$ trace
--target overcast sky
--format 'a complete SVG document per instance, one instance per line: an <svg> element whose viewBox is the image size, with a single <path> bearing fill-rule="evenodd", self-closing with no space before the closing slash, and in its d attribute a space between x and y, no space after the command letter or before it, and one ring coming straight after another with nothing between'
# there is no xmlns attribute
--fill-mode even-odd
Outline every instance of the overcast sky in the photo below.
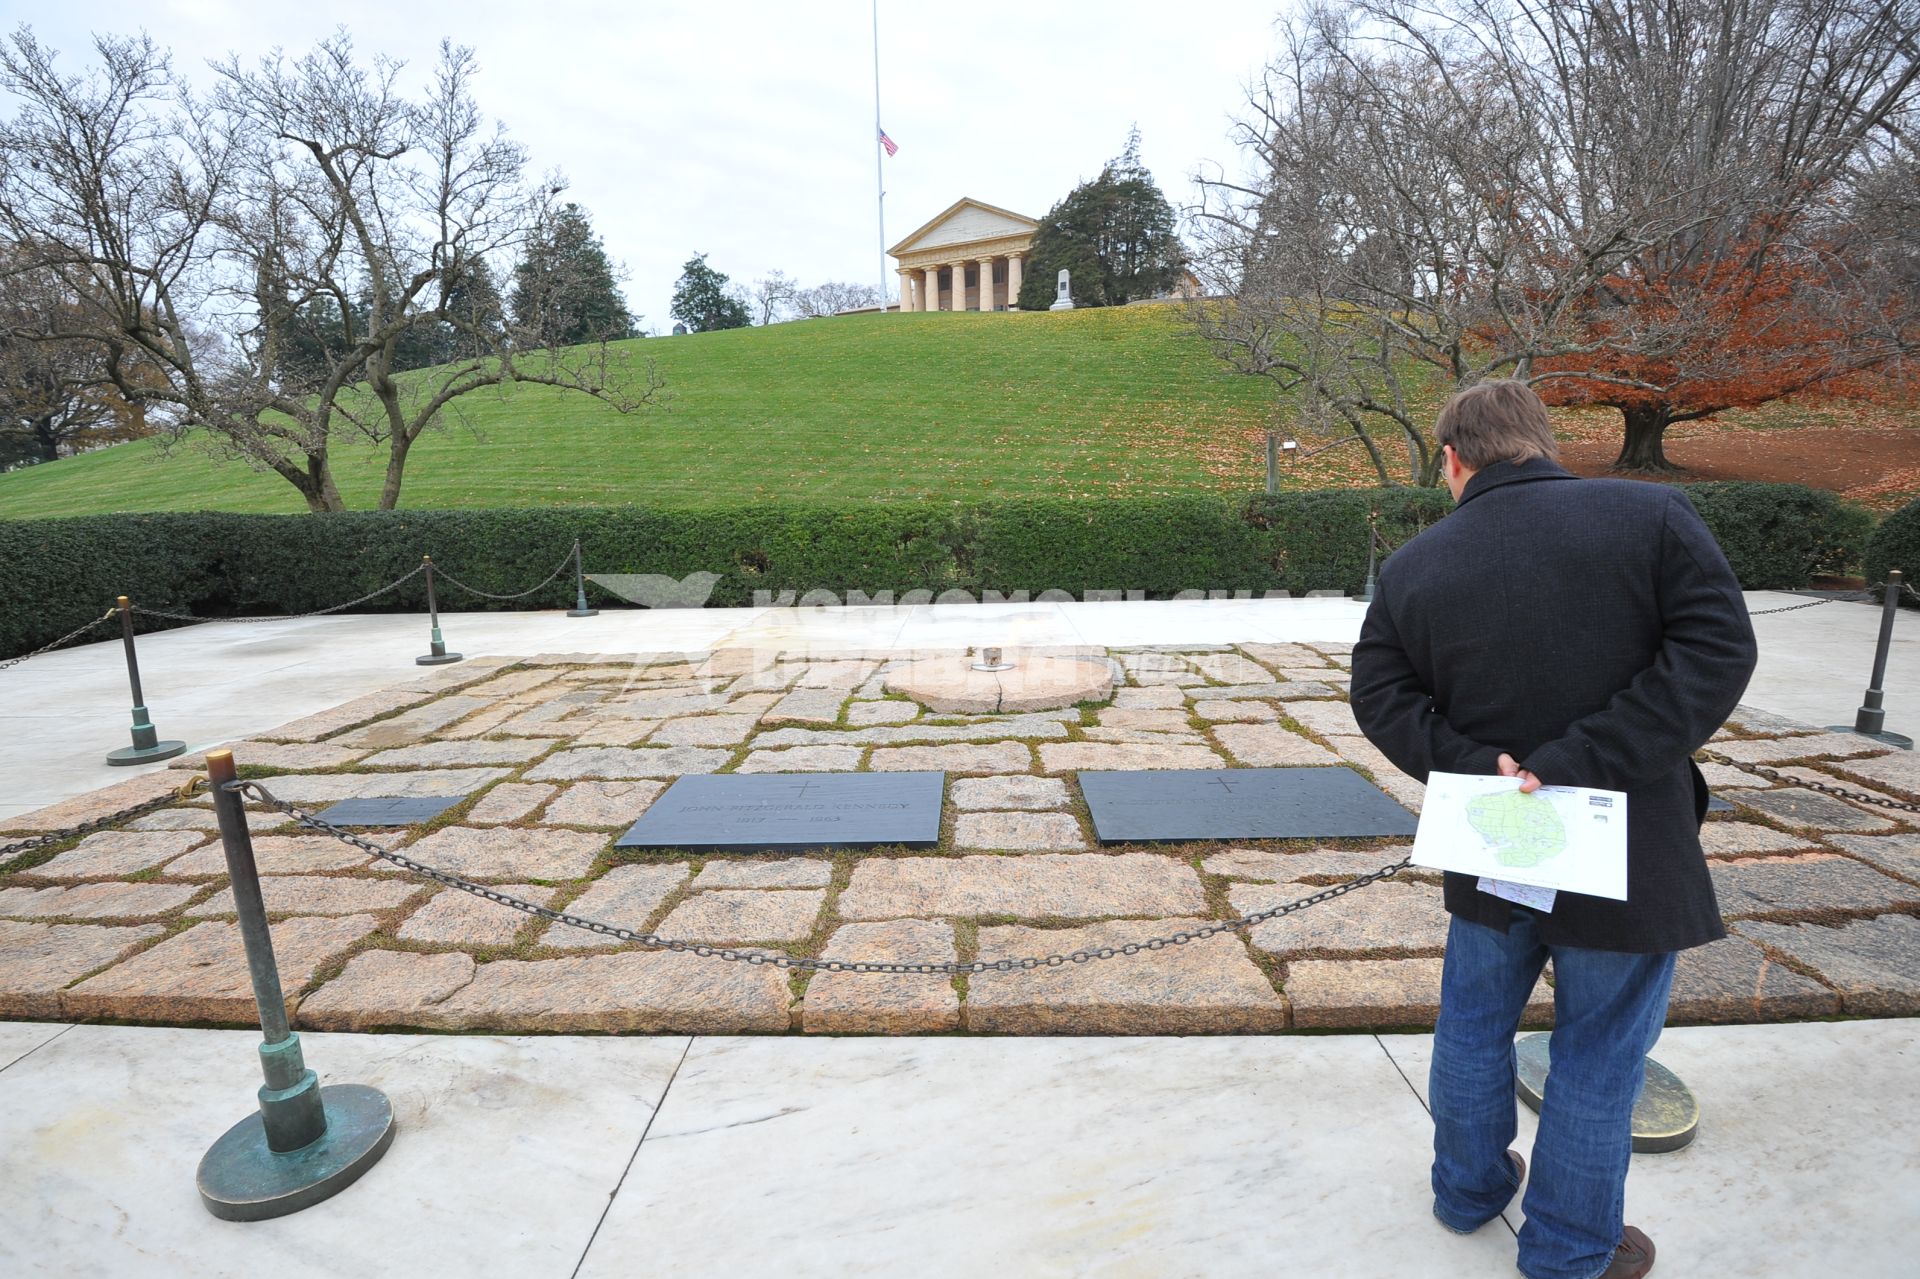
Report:
<svg viewBox="0 0 1920 1279"><path fill-rule="evenodd" d="M8 30L25 21L72 66L91 57L90 31L147 31L204 83L203 60L235 51L249 60L279 45L296 54L344 24L362 52L402 57L422 83L443 35L476 48L482 69L475 96L532 154L535 169L561 169L626 275L628 303L649 330L664 331L672 284L693 252L743 284L776 268L807 284L831 279L878 283L881 272L876 214L871 0L632 0L594 4L572 0L235 3L230 0L105 0L69 5L0 0ZM951 6L884 0L879 3L881 121L901 149L885 163L887 244L892 244L964 195L1035 217L1120 150L1130 125L1141 127L1144 159L1176 207L1189 199L1189 175L1205 161L1240 167L1227 135L1248 83L1274 46L1273 21L1288 0L1211 0L1202 6L1154 0L983 0Z"/></svg>

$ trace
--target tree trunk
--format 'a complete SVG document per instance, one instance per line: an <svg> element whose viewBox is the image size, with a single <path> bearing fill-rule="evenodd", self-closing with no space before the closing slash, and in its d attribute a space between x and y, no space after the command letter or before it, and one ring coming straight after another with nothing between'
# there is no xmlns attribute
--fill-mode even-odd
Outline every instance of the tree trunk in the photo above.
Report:
<svg viewBox="0 0 1920 1279"><path fill-rule="evenodd" d="M33 419L32 426L32 435L34 451L42 461L49 462L59 460L59 438L54 428L53 420L49 415Z"/></svg>
<svg viewBox="0 0 1920 1279"><path fill-rule="evenodd" d="M1672 472L1682 469L1668 460L1663 450L1663 435L1670 422L1670 411L1664 406L1623 408L1625 431L1622 449L1612 468L1617 471Z"/></svg>
<svg viewBox="0 0 1920 1279"><path fill-rule="evenodd" d="M391 510L396 507L402 484L404 469L412 442L402 430L391 436L389 442L390 450L383 487L378 506L379 510Z"/></svg>

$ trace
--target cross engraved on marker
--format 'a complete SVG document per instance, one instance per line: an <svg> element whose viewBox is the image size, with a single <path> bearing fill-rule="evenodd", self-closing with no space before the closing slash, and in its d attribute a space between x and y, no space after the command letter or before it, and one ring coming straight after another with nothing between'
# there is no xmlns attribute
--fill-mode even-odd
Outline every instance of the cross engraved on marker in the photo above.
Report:
<svg viewBox="0 0 1920 1279"><path fill-rule="evenodd" d="M1209 780L1211 784L1219 785L1229 794L1235 793L1233 785L1226 778L1216 777Z"/></svg>
<svg viewBox="0 0 1920 1279"><path fill-rule="evenodd" d="M812 784L810 780L805 780L796 784L798 788L795 797L796 801L803 799Z"/></svg>

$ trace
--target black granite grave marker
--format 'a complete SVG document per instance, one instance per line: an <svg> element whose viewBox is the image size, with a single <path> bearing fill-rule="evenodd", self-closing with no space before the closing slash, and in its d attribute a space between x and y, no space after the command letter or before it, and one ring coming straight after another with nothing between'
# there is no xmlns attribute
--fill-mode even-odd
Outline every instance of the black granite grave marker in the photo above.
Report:
<svg viewBox="0 0 1920 1279"><path fill-rule="evenodd" d="M930 847L938 843L944 783L942 771L862 774L740 774L684 776L675 781L615 843L615 847L649 849L697 849L732 852L781 852L885 846Z"/></svg>
<svg viewBox="0 0 1920 1279"><path fill-rule="evenodd" d="M1203 770L1089 771L1078 774L1099 841L1105 843L1266 838L1321 838L1413 835L1417 824L1414 816L1353 770L1343 767Z"/></svg>
<svg viewBox="0 0 1920 1279"><path fill-rule="evenodd" d="M411 825L429 821L468 799L466 795L426 797L375 797L344 800L317 814L320 819L337 826L392 827Z"/></svg>

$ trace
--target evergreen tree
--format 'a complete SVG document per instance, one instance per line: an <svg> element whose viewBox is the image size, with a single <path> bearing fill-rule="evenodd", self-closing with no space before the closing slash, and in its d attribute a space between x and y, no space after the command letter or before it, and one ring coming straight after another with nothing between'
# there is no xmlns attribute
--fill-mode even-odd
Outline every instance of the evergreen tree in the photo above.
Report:
<svg viewBox="0 0 1920 1279"><path fill-rule="evenodd" d="M1045 310L1053 303L1058 270L1070 270L1072 299L1077 306L1118 305L1159 294L1176 284L1187 257L1175 230L1175 213L1139 157L1140 136L1137 128L1130 133L1123 154L1107 162L1098 177L1075 188L1049 211L1038 230L1018 304L1024 310Z"/></svg>
<svg viewBox="0 0 1920 1279"><path fill-rule="evenodd" d="M544 344L567 345L634 337L635 329L611 263L583 208L568 202L537 229L516 272L510 306L516 324Z"/></svg>
<svg viewBox="0 0 1920 1279"><path fill-rule="evenodd" d="M699 254L689 260L676 284L670 307L670 315L696 333L748 326L751 317L745 302L728 289L729 277L706 264L706 254Z"/></svg>

